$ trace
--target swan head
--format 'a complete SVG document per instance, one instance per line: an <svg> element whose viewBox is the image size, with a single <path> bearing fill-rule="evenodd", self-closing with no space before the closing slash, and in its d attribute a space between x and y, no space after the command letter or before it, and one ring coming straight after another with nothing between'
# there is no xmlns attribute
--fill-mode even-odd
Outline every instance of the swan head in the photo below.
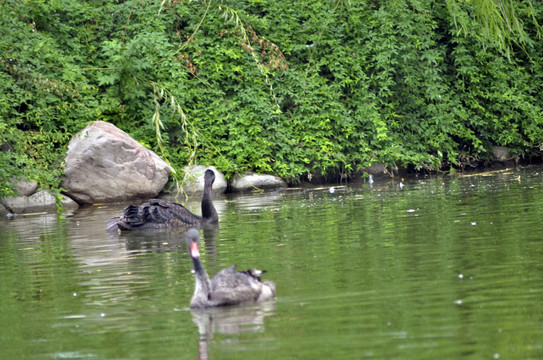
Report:
<svg viewBox="0 0 543 360"><path fill-rule="evenodd" d="M197 230L195 229L190 229L185 233L185 237L188 248L189 246L189 251L191 258L198 258L200 257L199 248L198 250L199 238L199 234Z"/></svg>
<svg viewBox="0 0 543 360"><path fill-rule="evenodd" d="M212 186L215 180L215 174L212 169L207 169L205 172L204 177L204 181L205 185L203 186L207 186L209 184L210 188Z"/></svg>

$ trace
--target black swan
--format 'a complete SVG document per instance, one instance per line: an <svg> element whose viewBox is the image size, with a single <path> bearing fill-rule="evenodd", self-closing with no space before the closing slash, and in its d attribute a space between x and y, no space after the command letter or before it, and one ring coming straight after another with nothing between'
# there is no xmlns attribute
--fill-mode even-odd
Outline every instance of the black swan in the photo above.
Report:
<svg viewBox="0 0 543 360"><path fill-rule="evenodd" d="M191 229L186 232L186 241L189 248L189 253L193 263L195 276L195 288L193 296L190 303L190 307L194 309L236 305L272 300L275 296L275 284L270 281L260 282L260 276L264 271L253 269L237 273L235 265L229 267L222 270L218 273L210 280L200 260L200 256L198 247L199 241L199 232L195 229Z"/></svg>
<svg viewBox="0 0 543 360"><path fill-rule="evenodd" d="M212 186L215 179L215 175L213 171L209 169L205 171L204 180L204 188L201 203L201 216L192 213L182 205L177 203L159 199L150 199L147 203L140 205L129 205L124 210L124 215L121 217L114 217L108 220L106 228L108 231L125 230L133 231L138 230L160 229L176 227L185 227L209 224L218 222L218 215L212 201Z"/></svg>

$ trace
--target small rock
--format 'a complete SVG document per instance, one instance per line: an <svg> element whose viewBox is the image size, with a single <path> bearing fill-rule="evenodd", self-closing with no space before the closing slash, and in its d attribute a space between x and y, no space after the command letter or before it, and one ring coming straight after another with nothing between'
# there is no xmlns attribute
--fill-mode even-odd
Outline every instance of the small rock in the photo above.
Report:
<svg viewBox="0 0 543 360"><path fill-rule="evenodd" d="M183 185L183 189L186 194L191 195L198 194L203 192L204 184L204 174L207 169L213 170L215 174L215 180L213 184L213 193L224 193L227 188L227 183L223 173L218 171L215 167L211 166L196 165L191 167L185 167L185 171L187 171L189 175L188 177L189 181L187 184Z"/></svg>
<svg viewBox="0 0 543 360"><path fill-rule="evenodd" d="M10 217L14 215L1 203L0 204L0 216L8 218L12 218Z"/></svg>
<svg viewBox="0 0 543 360"><path fill-rule="evenodd" d="M368 174L375 175L382 175L386 174L386 168L384 164L385 163L375 163L373 164L365 169L365 170Z"/></svg>
<svg viewBox="0 0 543 360"><path fill-rule="evenodd" d="M51 192L42 190L30 196L22 196L8 197L1 199L2 205L12 213L20 214L40 212L55 212L57 208L56 203L56 198ZM78 204L67 196L61 195L61 202L65 210L74 210L78 208Z"/></svg>
<svg viewBox="0 0 543 360"><path fill-rule="evenodd" d="M13 178L12 182L15 186L15 190L19 195L26 196L30 196L36 192L38 187L38 186L37 182L33 181L18 180L14 179Z"/></svg>
<svg viewBox="0 0 543 360"><path fill-rule="evenodd" d="M492 149L492 153L494 157L495 160L502 161L506 161L514 159L514 156L510 153L509 148L505 147L498 146L494 146Z"/></svg>
<svg viewBox="0 0 543 360"><path fill-rule="evenodd" d="M259 189L271 189L286 188L287 186L286 182L282 179L276 176L263 174L258 174L253 173L241 176L236 175L230 184L231 191L236 192L249 191Z"/></svg>

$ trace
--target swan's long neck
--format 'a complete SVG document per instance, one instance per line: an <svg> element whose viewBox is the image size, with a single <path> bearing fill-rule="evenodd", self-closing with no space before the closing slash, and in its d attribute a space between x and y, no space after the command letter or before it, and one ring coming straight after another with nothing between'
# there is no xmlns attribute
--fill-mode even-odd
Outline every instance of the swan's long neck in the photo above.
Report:
<svg viewBox="0 0 543 360"><path fill-rule="evenodd" d="M191 308L198 308L207 307L209 303L209 297L211 289L210 282L209 278L200 260L198 249L196 244L195 251L191 246L191 257L193 264L195 275L195 288L191 303Z"/></svg>
<svg viewBox="0 0 543 360"><path fill-rule="evenodd" d="M206 182L202 196L201 209L202 217L204 221L213 222L218 219L218 215L213 203L212 198L212 184Z"/></svg>
<svg viewBox="0 0 543 360"><path fill-rule="evenodd" d="M196 278L198 279L205 280L209 280L208 276L199 258L200 257L192 257L192 260Z"/></svg>

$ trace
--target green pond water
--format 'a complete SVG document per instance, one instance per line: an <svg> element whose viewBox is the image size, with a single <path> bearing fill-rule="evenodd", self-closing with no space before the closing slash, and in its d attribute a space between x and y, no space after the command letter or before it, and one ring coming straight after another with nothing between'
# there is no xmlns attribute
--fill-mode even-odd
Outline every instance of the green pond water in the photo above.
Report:
<svg viewBox="0 0 543 360"><path fill-rule="evenodd" d="M12 220L0 219L0 359L490 359L543 359L543 169L529 167L469 176L406 179L400 187L400 179L372 184L354 184L344 187L290 190L268 193L214 198L221 224L201 230L201 256L210 276L233 263L240 269L255 267L268 270L264 277L277 283L276 302L193 312L188 307L194 285L190 261L181 231L131 233L112 236L103 231L107 218L121 214L123 206L97 206L84 208L63 219L53 215L19 216ZM193 211L199 212L197 199L186 203Z"/></svg>

